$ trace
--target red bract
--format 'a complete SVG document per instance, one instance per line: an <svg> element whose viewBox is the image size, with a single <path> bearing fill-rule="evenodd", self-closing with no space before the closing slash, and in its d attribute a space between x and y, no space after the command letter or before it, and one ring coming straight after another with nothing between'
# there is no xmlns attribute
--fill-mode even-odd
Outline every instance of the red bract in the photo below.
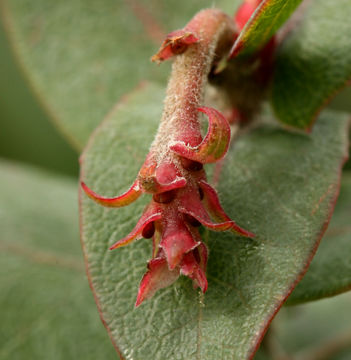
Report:
<svg viewBox="0 0 351 360"><path fill-rule="evenodd" d="M240 6L237 11L235 15L235 22L240 30L242 30L247 22L250 18L253 13L260 4L262 0L245 0Z"/></svg>
<svg viewBox="0 0 351 360"><path fill-rule="evenodd" d="M156 54L150 59L153 61L159 63L162 61L166 60L175 55L179 55L186 51L187 47L192 44L198 42L199 40L191 31L187 31L184 29L182 30L177 30L168 34L157 54Z"/></svg>
<svg viewBox="0 0 351 360"><path fill-rule="evenodd" d="M176 54L171 78L168 86L165 107L158 132L144 163L132 187L122 195L114 198L106 198L96 194L82 182L82 186L87 195L101 205L115 207L125 206L136 200L143 193L152 194L152 198L132 232L109 248L115 249L140 238L153 238L153 253L148 265L148 270L141 282L136 303L137 307L144 300L151 297L157 290L171 284L182 274L192 279L195 287L199 287L204 293L207 289L206 268L208 251L200 236L198 227L202 225L214 231L231 231L244 236L253 237L253 234L243 229L230 219L221 206L215 189L208 184L203 164L215 162L223 158L228 149L231 131L228 121L218 110L201 106L203 99L203 90L207 82L207 77L215 57L226 56L235 37L235 28L233 20L216 9L200 11L185 28L169 35L155 59L159 61ZM199 112L206 114L210 120L207 135L203 138L200 129ZM186 47L180 52L174 51L174 46L177 42Z"/></svg>

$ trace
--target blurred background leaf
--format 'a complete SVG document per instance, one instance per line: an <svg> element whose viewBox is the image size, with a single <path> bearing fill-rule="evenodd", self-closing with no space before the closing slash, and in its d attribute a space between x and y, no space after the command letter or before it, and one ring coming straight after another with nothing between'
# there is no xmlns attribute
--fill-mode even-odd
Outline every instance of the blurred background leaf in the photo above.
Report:
<svg viewBox="0 0 351 360"><path fill-rule="evenodd" d="M169 32L184 26L198 10L214 5L211 0L170 0L166 2L155 0L124 1L102 0L98 3L93 0L56 1L52 0L1 0L1 14L15 53L33 87L45 106L52 119L77 149L82 149L93 129L97 126L119 98L134 88L140 81L147 80L159 81L165 84L170 68L170 62L158 66L151 62L150 58L158 49L165 35ZM229 13L233 14L240 0L217 0L216 5Z"/></svg>
<svg viewBox="0 0 351 360"><path fill-rule="evenodd" d="M291 360L349 360L351 357L351 293L349 292L329 299L326 299L294 307L285 307L277 316L273 325L272 331L284 352L296 355Z"/></svg>
<svg viewBox="0 0 351 360"><path fill-rule="evenodd" d="M1 312L0 335L0 360L47 359L63 360L72 359L116 359L116 353L100 320L86 277L79 241L76 181L12 163L0 161L0 226L1 230L0 249L0 306Z"/></svg>
<svg viewBox="0 0 351 360"><path fill-rule="evenodd" d="M292 29L287 34L278 50L275 64L271 103L279 120L288 125L306 130L310 130L320 110L344 87L351 82L351 43L349 37L351 30L350 14L351 10L351 2L347 0L340 0L334 3L328 0L308 1L305 11Z"/></svg>
<svg viewBox="0 0 351 360"><path fill-rule="evenodd" d="M40 166L52 170L71 175L78 176L78 160L77 153L68 145L66 141L49 120L47 115L43 110L25 80L12 54L1 23L0 24L0 134L0 156L18 160Z"/></svg>

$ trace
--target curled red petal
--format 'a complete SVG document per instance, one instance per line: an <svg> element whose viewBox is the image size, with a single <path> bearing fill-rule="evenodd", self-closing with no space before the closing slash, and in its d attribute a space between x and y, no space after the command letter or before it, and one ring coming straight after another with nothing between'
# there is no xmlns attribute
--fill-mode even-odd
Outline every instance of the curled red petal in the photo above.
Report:
<svg viewBox="0 0 351 360"><path fill-rule="evenodd" d="M179 171L173 163L165 161L158 164L148 159L144 164L140 171L138 176L138 180L142 189L146 192L154 194L158 194L164 192L180 188L185 187L187 183L186 179L179 173Z"/></svg>
<svg viewBox="0 0 351 360"><path fill-rule="evenodd" d="M205 273L202 269L198 267L194 271L189 277L193 280L194 284L194 287L200 287L201 291L204 293L206 292L208 287L208 282Z"/></svg>
<svg viewBox="0 0 351 360"><path fill-rule="evenodd" d="M142 233L145 227L152 222L154 222L158 220L161 220L162 216L162 212L159 210L152 204L146 208L146 209L142 216L138 222L135 227L127 236L120 240L110 247L110 250L112 250L126 245L133 241L142 237Z"/></svg>
<svg viewBox="0 0 351 360"><path fill-rule="evenodd" d="M179 207L179 212L186 214L194 218L198 221L203 225L208 228L215 231L222 231L231 230L235 223L231 220L229 218L219 223L214 223L211 219L198 195L193 192L188 192L190 193L186 193L181 197Z"/></svg>
<svg viewBox="0 0 351 360"><path fill-rule="evenodd" d="M198 183L203 192L204 196L203 201L207 209L216 221L227 221L231 220L230 218L225 212L220 203L218 195L215 189L209 184L205 181L201 179Z"/></svg>
<svg viewBox="0 0 351 360"><path fill-rule="evenodd" d="M199 145L195 147L191 147L180 141L177 141L170 146L170 149L179 155L191 160L199 162L203 164L208 163L212 163L217 161L224 157L228 149L230 138L230 125L224 116L218 111L212 108L202 107L197 110L204 113L209 117L209 126L208 131L205 137Z"/></svg>
<svg viewBox="0 0 351 360"><path fill-rule="evenodd" d="M194 218L206 227L214 231L222 231L231 230L236 224L232 220L220 222L221 223L214 223L211 219L202 205L200 201L200 203L183 206L181 205L179 208L179 212L189 215Z"/></svg>
<svg viewBox="0 0 351 360"><path fill-rule="evenodd" d="M195 258L197 258L197 262L198 262L201 269L202 269L205 273L207 264L208 256L208 251L206 245L203 243L202 243L193 251ZM198 254L198 259L197 257Z"/></svg>
<svg viewBox="0 0 351 360"><path fill-rule="evenodd" d="M178 216L172 219L167 219L167 222L165 226L165 229L162 235L162 239L159 246L164 250L165 255L167 259L168 265L170 270L174 269L181 261L184 255L185 254L192 250L200 244L200 242L195 240L193 236L181 218Z"/></svg>
<svg viewBox="0 0 351 360"><path fill-rule="evenodd" d="M162 230L162 226L160 222L156 222L155 225L155 231L153 236L152 239L153 246L152 255L153 258L157 257L158 253L160 249L159 246L161 239Z"/></svg>
<svg viewBox="0 0 351 360"><path fill-rule="evenodd" d="M101 196L96 193L89 188L84 182L81 182L81 185L87 196L99 204L108 207L121 207L126 206L137 200L142 193L142 191L137 180L136 180L128 191L121 195L117 197L110 198Z"/></svg>
<svg viewBox="0 0 351 360"><path fill-rule="evenodd" d="M208 285L207 279L205 273L206 269L207 257L207 248L202 242L197 248L185 255L181 264L180 271L183 275L190 277L194 282L194 287L199 287L205 293L207 289Z"/></svg>
<svg viewBox="0 0 351 360"><path fill-rule="evenodd" d="M195 43L199 41L196 35L192 32L184 30L176 30L176 31L169 33L158 51L151 59L154 62L160 63L162 61L169 59L170 57L184 53L189 46L190 45Z"/></svg>
<svg viewBox="0 0 351 360"><path fill-rule="evenodd" d="M179 268L172 271L168 268L167 260L161 257L150 260L148 264L148 270L143 277L140 284L136 301L135 307L139 306L143 301L153 296L156 291L160 289L168 286L172 284L179 276Z"/></svg>
<svg viewBox="0 0 351 360"><path fill-rule="evenodd" d="M173 162L169 162L163 161L156 169L155 175L158 186L159 193L172 190L186 186L186 180L180 173L176 166Z"/></svg>
<svg viewBox="0 0 351 360"><path fill-rule="evenodd" d="M231 230L236 233L237 233L246 237L254 238L256 234L250 233L252 232L247 231L239 226L233 221L230 218L225 212L220 203L216 190L204 180L200 180L199 183L200 188L203 190L204 196L203 201L206 208L214 219L223 223L229 222L233 223L232 224Z"/></svg>
<svg viewBox="0 0 351 360"><path fill-rule="evenodd" d="M187 183L186 179L183 177L177 177L174 181L168 184L157 184L160 185L156 187L156 193L160 193L177 189L185 187Z"/></svg>

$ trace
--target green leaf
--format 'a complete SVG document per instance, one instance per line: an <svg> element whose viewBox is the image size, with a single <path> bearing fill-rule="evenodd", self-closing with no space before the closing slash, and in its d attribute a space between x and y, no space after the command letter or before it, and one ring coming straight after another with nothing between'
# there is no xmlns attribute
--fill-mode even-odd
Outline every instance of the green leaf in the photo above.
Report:
<svg viewBox="0 0 351 360"><path fill-rule="evenodd" d="M351 330L351 314L350 309L351 293L349 292L342 295L315 302L292 307L284 307L273 322L272 325L273 334L276 342L280 343L280 347L293 358L310 360L315 359L346 360L351 358L351 340L350 336Z"/></svg>
<svg viewBox="0 0 351 360"><path fill-rule="evenodd" d="M139 283L151 254L152 248L150 240L141 240L114 251L108 251L109 246L129 232L133 228L149 198L147 194L130 206L118 209L102 208L81 192L81 232L91 285L96 297L101 313L117 347L126 358L141 359L246 359L252 356L267 326L308 265L330 215L339 186L340 169L347 150L347 116L331 112L322 115L312 135L289 133L276 126L266 125L242 136L225 160L219 191L225 209L238 224L258 235L255 240L237 237L230 233L218 233L203 231L203 237L210 249L208 268L209 289L204 296L194 290L189 279L182 277L172 286L157 292L153 298L134 310L134 305ZM82 164L82 177L89 187L103 195L114 196L126 190L134 179L147 152L160 116L164 92L154 86L148 86L124 100L94 134L84 154Z"/></svg>
<svg viewBox="0 0 351 360"><path fill-rule="evenodd" d="M351 213L351 175L346 172L343 178L340 195L330 224L326 233L306 275L298 285L288 300L288 305L314 300L328 296L332 296L351 289L351 260L349 256L345 256L345 254L351 254L351 227L350 223Z"/></svg>
<svg viewBox="0 0 351 360"><path fill-rule="evenodd" d="M97 359L116 359L115 352L101 323L84 272L84 266L79 243L76 185L76 181L66 178L59 178L39 171L2 161L0 163L0 226L1 230L0 247L0 301L1 315L0 338L0 356L1 360L40 359L50 360Z"/></svg>
<svg viewBox="0 0 351 360"><path fill-rule="evenodd" d="M298 6L302 0L264 0L259 5L241 32L234 45L231 51L232 55L249 55L254 53L261 49L271 38L290 16Z"/></svg>
<svg viewBox="0 0 351 360"><path fill-rule="evenodd" d="M165 35L169 32L184 26L196 12L207 6L213 6L212 0L199 0L191 1L183 0L153 1L151 6L149 0L127 1L103 0L98 2L91 0L62 0L58 1L36 0L2 0L0 7L2 20L7 30L15 52L22 67L37 94L59 129L63 132L79 150L84 146L92 131L109 111L120 97L134 88L144 79L165 82L170 69L170 64L156 65L150 62L150 58L158 49ZM240 0L218 0L216 5L232 14Z"/></svg>
<svg viewBox="0 0 351 360"><path fill-rule="evenodd" d="M311 1L302 20L288 36L284 41L277 55L273 84L272 97L271 102L278 117L283 123L307 130L311 128L321 108L343 87L351 80L351 44L349 37L351 30L350 16L351 12L351 2L347 0L332 2L328 0Z"/></svg>
<svg viewBox="0 0 351 360"><path fill-rule="evenodd" d="M0 95L0 156L34 164L54 171L58 171L75 176L78 174L78 168L77 153L67 143L55 128L38 104L35 98L26 86L26 82L15 64L15 60L8 45L5 37L5 33L0 24Z"/></svg>

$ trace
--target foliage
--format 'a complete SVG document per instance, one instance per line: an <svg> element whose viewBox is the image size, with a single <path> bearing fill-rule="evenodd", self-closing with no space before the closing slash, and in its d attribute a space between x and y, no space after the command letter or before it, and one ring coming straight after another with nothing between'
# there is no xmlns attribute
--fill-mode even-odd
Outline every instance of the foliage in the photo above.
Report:
<svg viewBox="0 0 351 360"><path fill-rule="evenodd" d="M267 97L252 113L257 121L244 125L246 104L236 103L243 130L235 137L227 155L219 164L205 166L209 182L216 186L224 210L239 224L256 235L252 240L228 232L220 233L200 228L201 237L209 250L207 269L208 291L194 290L190 280L182 277L136 309L134 303L139 283L152 250L151 241L144 239L112 252L107 249L128 233L136 224L150 196L145 195L128 208L106 209L94 203L80 190L81 237L88 277L100 314L121 359L252 359L272 319L286 300L289 306L334 295L349 290L351 285L351 262L349 256L351 183L349 169L344 171L341 193L332 221L325 235L340 189L342 168L348 153L349 113L322 108L351 78L349 0L334 3L324 0L309 2L264 0L242 28L231 51L232 60L221 62L209 76L211 86L218 89L231 87L235 95L256 104L263 98L249 89L255 88ZM199 10L212 2L155 1L123 1L102 0L99 5L89 0L58 1L1 0L1 18L20 64L41 104L64 135L79 150L85 148L81 161L81 178L95 191L109 197L124 193L133 182L154 138L161 117L169 64L156 65L148 62L167 32L180 28ZM55 358L114 358L113 350L101 330L83 272L78 247L75 180L62 178L2 162L0 219L3 236L0 243L2 271L0 305L7 310L1 331L0 359L45 358L46 353L55 352ZM282 315L273 329L280 334L280 340L291 353L306 345L296 335L296 347L286 345L288 315ZM240 1L219 0L215 6L233 14ZM234 69L240 75L227 85L225 76ZM270 81L260 81L261 70L270 75ZM264 345L257 355L257 359L266 357ZM45 335L48 343L42 348L40 337ZM322 238L316 257L312 259Z"/></svg>

